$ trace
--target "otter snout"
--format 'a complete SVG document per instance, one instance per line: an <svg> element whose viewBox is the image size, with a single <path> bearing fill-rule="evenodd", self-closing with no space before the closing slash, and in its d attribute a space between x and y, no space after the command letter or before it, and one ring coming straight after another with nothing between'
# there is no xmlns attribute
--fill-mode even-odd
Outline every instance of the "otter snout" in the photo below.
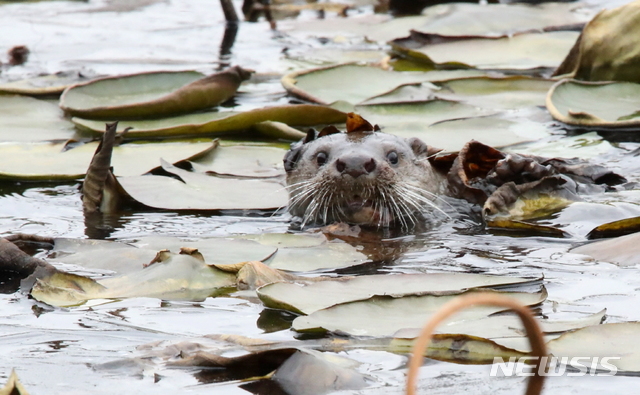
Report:
<svg viewBox="0 0 640 395"><path fill-rule="evenodd" d="M335 162L336 170L341 174L347 174L354 178L372 173L376 170L377 166L376 160L370 156L364 155L351 154L340 157Z"/></svg>

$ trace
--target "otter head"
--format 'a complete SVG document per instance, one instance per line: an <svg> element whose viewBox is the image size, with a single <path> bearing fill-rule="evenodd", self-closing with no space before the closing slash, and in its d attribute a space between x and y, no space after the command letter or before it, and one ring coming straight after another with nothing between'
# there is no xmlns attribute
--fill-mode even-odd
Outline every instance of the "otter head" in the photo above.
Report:
<svg viewBox="0 0 640 395"><path fill-rule="evenodd" d="M357 129L347 122L347 134L331 126L324 129L319 133L312 129L302 141L295 143L285 156L284 164L287 175L287 186L289 193L289 210L291 214L301 217L304 225L308 223L325 224L337 221L364 225L387 226L397 222L406 227L415 220L416 213L423 212L426 206L434 207L433 199L441 193L444 179L435 173L429 164L428 157L438 152L416 138L407 139L383 133L360 118L365 124L359 123Z"/></svg>

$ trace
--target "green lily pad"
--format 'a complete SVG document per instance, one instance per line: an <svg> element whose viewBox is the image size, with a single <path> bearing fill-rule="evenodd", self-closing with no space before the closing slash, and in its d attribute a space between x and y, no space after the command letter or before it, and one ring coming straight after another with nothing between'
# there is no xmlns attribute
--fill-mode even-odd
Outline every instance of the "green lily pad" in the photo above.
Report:
<svg viewBox="0 0 640 395"><path fill-rule="evenodd" d="M320 233L316 234L283 234L276 233L270 234L240 236L244 238L256 241L263 245L277 247L278 251L264 263L275 269L298 272L305 272L343 268L370 262L372 260L357 248L340 240L328 240L326 236Z"/></svg>
<svg viewBox="0 0 640 395"><path fill-rule="evenodd" d="M397 118L398 124L394 125L381 125L386 127L384 131L404 137L419 137L428 144L452 152L459 151L468 141L475 140L497 148L547 137L549 133L544 125L524 118L510 118L500 115L448 120L417 129L421 125L413 123L414 129L402 129L402 117Z"/></svg>
<svg viewBox="0 0 640 395"><path fill-rule="evenodd" d="M84 177L90 162L99 142L91 142L66 150L67 145L63 143L56 143L4 144L0 145L0 156L4 159L0 164L0 178L16 180L71 180ZM214 147L210 142L156 142L152 143L128 143L113 148L112 163L114 174L118 176L131 176L143 174L158 166L161 158L174 162L191 159L201 156Z"/></svg>
<svg viewBox="0 0 640 395"><path fill-rule="evenodd" d="M442 296L427 295L423 296L407 296L399 298L384 296L375 296L366 300L345 303L316 311L307 316L298 316L293 323L293 329L300 332L321 332L328 331L344 333L354 336L391 336L400 329L422 327L435 312L458 295L446 295ZM453 319L444 322L444 326L448 322L481 318L505 309L500 307L490 306L479 306L459 312ZM509 292L500 294L515 298L520 302L526 305L533 305L538 304L545 300L547 295L544 289L537 293L523 293Z"/></svg>
<svg viewBox="0 0 640 395"><path fill-rule="evenodd" d="M515 69L519 70L539 68L544 67L549 68L558 66L577 38L579 33L575 32L559 31L560 32L518 34L512 37L494 38L474 38L463 40L456 40L435 44L424 44L417 35L407 38L395 40L391 42L394 51L431 65L465 67L472 67L480 69Z"/></svg>
<svg viewBox="0 0 640 395"><path fill-rule="evenodd" d="M247 177L262 178L275 177L284 175L283 158L287 150L280 148L267 146L235 145L224 145L218 147L207 155L192 164L194 171L242 177Z"/></svg>
<svg viewBox="0 0 640 395"><path fill-rule="evenodd" d="M131 198L149 207L172 210L189 210L274 209L286 206L288 199L288 194L282 183L277 180L267 179L255 179L220 177L182 170L162 160L162 169L180 178L150 175L125 177L119 177L118 181L121 186Z"/></svg>
<svg viewBox="0 0 640 395"><path fill-rule="evenodd" d="M445 81L438 83L441 89L435 93L437 97L450 100L458 100L479 107L494 109L514 109L533 106L544 106L547 92L554 82L550 80L516 76L512 77L497 78L485 77L465 78Z"/></svg>
<svg viewBox="0 0 640 395"><path fill-rule="evenodd" d="M267 121L281 122L291 126L311 126L338 123L344 123L346 119L346 113L329 107L314 105L289 105L261 108L240 113L230 112L211 112L191 114L168 118L151 120L123 121L118 124L118 133L128 127L134 128L126 134L131 138L151 138L177 136L194 136L226 133L245 130L259 123ZM104 131L104 122L84 119L73 117L72 121L80 130L89 132L96 135L101 135Z"/></svg>
<svg viewBox="0 0 640 395"><path fill-rule="evenodd" d="M619 357L619 359L609 359L608 363L617 367L619 371L630 372L640 372L640 351L637 340L640 335L640 323L636 322L615 323L592 326L566 333L554 340L550 341L547 345L550 353L557 357Z"/></svg>
<svg viewBox="0 0 640 395"><path fill-rule="evenodd" d="M328 104L338 101L345 101L353 104L357 104L371 97L386 93L401 85L461 77L478 75L478 71L467 71L463 70L434 72L396 72L384 70L377 67L346 64L296 72L282 77L282 84L287 91L292 94L320 104Z"/></svg>
<svg viewBox="0 0 640 395"><path fill-rule="evenodd" d="M503 151L509 152L547 157L563 157L567 158L576 157L586 159L592 158L608 152L612 150L612 146L608 141L604 139L596 132L590 132L572 136L554 136L552 140L548 139L521 144L507 148Z"/></svg>
<svg viewBox="0 0 640 395"><path fill-rule="evenodd" d="M430 274L373 275L360 276L346 280L339 279L304 285L285 283L276 283L267 285L258 289L258 295L265 306L278 309L285 309L300 314L307 314L336 305L354 301L368 299L377 295L386 295L396 297L401 297L411 295L445 295L453 293L459 293L468 289L523 284L540 281L542 278L523 278L460 273L432 273Z"/></svg>
<svg viewBox="0 0 640 395"><path fill-rule="evenodd" d="M516 354L527 354L531 352L529 340L526 336L526 331L521 321L517 316L511 314L491 316L475 319L456 321L441 325L435 329L434 339L443 339L458 338L475 347L477 356L471 358L474 363L492 363L493 359L491 355L482 362L481 357L484 353L478 351L486 347L490 349L495 348L496 356L506 351ZM606 310L571 320L559 320L537 319L546 341L554 340L561 333L594 325L599 325L605 316ZM419 336L422 328L408 328L396 332L391 344L396 347L406 346L405 350L395 348L394 352L410 352L413 340ZM431 357L431 345L426 355ZM459 350L459 347L450 347L454 350Z"/></svg>
<svg viewBox="0 0 640 395"><path fill-rule="evenodd" d="M93 270L103 270L120 274L129 274L140 270L144 264L148 264L156 255L159 250L167 249L173 251L179 251L181 247L196 248L202 254L208 264L232 264L245 261L259 261L265 259L276 252L276 248L258 243L253 241L236 238L207 238L196 241L189 241L175 237L145 237L129 243L111 241L84 239L71 239L61 238L55 239L54 249L48 254L47 261L59 262Z"/></svg>
<svg viewBox="0 0 640 395"><path fill-rule="evenodd" d="M49 102L24 96L0 95L0 141L7 142L22 142L64 140L71 138L75 134L73 124L63 118L63 112L55 105Z"/></svg>
<svg viewBox="0 0 640 395"><path fill-rule="evenodd" d="M233 97L241 83L249 77L250 73L236 66L205 78L201 73L191 71L183 72L151 72L122 76L108 77L74 85L65 90L60 99L60 107L70 114L87 118L116 118L120 120L130 118L158 117L201 110L215 106Z"/></svg>
<svg viewBox="0 0 640 395"><path fill-rule="evenodd" d="M547 108L553 117L562 122L573 125L594 127L617 128L627 128L640 126L640 84L629 82L584 82L572 80L562 80L553 86L549 91L547 97Z"/></svg>
<svg viewBox="0 0 640 395"><path fill-rule="evenodd" d="M79 76L77 73L68 74L62 73L40 76L8 82L0 83L0 93L7 93L36 96L45 95L59 95L68 87L81 81L87 79Z"/></svg>
<svg viewBox="0 0 640 395"><path fill-rule="evenodd" d="M543 30L550 27L568 26L587 22L590 18L589 14L584 12L576 12L576 4L556 3L546 3L537 5L519 4L490 4L454 3L452 4L441 4L425 9L421 17L423 21L422 26L412 26L412 30L422 33L453 37L502 37L519 32L538 30Z"/></svg>
<svg viewBox="0 0 640 395"><path fill-rule="evenodd" d="M70 306L77 305L92 299L107 299L141 297L154 297L175 300L202 300L208 297L225 293L234 288L236 283L236 274L222 271L208 265L202 260L190 255L161 252L159 256L161 260L147 267L131 273L101 280L97 282L77 275L59 272L49 277L38 279L30 293L35 299L55 306Z"/></svg>

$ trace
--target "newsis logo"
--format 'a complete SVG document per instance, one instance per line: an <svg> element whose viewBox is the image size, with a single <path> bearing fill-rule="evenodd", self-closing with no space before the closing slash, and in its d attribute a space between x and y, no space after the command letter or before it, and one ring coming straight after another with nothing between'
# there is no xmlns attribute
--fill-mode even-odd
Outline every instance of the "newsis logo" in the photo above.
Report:
<svg viewBox="0 0 640 395"><path fill-rule="evenodd" d="M540 364L538 370L538 375L551 377L565 375L571 377L585 376L588 374L591 376L614 376L617 372L617 367L608 362L612 360L619 360L621 357L564 357L544 356L540 358ZM493 364L491 369L490 376L494 377L498 376L498 371L502 371L500 376L534 376L537 363L539 357L531 356L517 358L511 356L507 362L501 357L494 357Z"/></svg>

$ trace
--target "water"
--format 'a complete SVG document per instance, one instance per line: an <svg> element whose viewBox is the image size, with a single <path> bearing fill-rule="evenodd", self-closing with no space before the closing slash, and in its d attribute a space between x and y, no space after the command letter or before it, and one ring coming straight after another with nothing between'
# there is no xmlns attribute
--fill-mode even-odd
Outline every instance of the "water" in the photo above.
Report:
<svg viewBox="0 0 640 395"><path fill-rule="evenodd" d="M14 291L0 296L0 383L15 369L26 388L33 394L194 393L246 394L238 382L208 383L198 375L198 369L171 369L164 367L159 358L150 358L140 346L154 342L161 350L163 345L185 341L202 341L204 334L225 333L272 340L291 341L297 336L286 327L293 317L264 310L257 299L239 294L196 302L166 302L151 298L137 298L119 301L94 301L72 309L51 308ZM217 1L117 1L16 3L0 6L0 49L23 44L32 51L27 65L4 70L0 77L3 81L45 72L78 71L88 76L159 70L195 69L210 74L229 61L258 71L259 78L254 79L232 103L240 110L290 102L279 83L279 75L309 65L305 62L288 60L281 55L286 49L317 48L318 41L270 31L267 22L241 23L231 56L218 54L224 31L223 17ZM387 249L373 265L347 269L343 274L403 272L466 272L516 276L544 276L549 297L540 310L543 315L555 319L570 319L607 309L607 322L640 321L637 268L589 261L566 250L585 241L581 231L563 239L526 236L518 237L486 231L473 215L450 220L438 219L437 226L422 232L413 232L386 243ZM288 231L287 214L266 215L218 214L133 210L109 219L100 230L85 228L78 183L20 183L4 182L0 184L0 234L22 233L71 238L95 237L120 240L152 235L185 236L193 238ZM512 392L523 385L521 379L489 379L487 366L465 366L429 360L422 369L422 387L436 393L466 392L471 394ZM348 355L364 363L362 369L378 378L375 387L360 393L401 394L404 386L404 357L381 352L355 350ZM555 378L549 381L547 393L565 393L569 391L635 393L636 377L587 377L579 379ZM632 174L638 162L624 154L636 148L636 143L619 143L625 150L612 149L594 159L613 164L624 174ZM315 14L304 11L300 18L314 19ZM372 13L369 5L353 12Z"/></svg>

